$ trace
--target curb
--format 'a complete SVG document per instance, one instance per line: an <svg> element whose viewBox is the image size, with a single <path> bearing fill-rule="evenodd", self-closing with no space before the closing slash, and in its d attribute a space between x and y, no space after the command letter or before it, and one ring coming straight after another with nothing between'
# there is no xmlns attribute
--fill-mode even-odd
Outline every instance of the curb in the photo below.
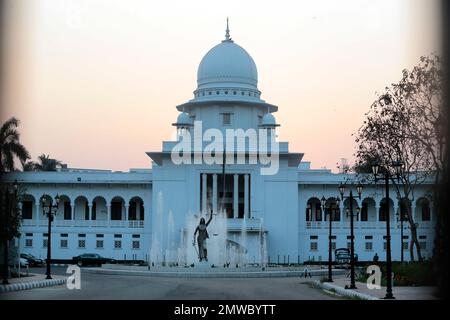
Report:
<svg viewBox="0 0 450 320"><path fill-rule="evenodd" d="M316 280L311 282L315 287L318 287L322 289L331 290L335 291L338 294L343 296L357 298L363 300L380 300L379 298L366 294L361 293L350 289L346 289L339 286L335 285L325 282L321 282L318 280Z"/></svg>
<svg viewBox="0 0 450 320"><path fill-rule="evenodd" d="M237 271L229 272L213 272L209 271L203 272L197 272L169 271L165 272L159 271L137 271L127 270L105 269L83 268L82 272L97 274L120 275L136 276L159 277L191 278L258 278L281 277L304 277L304 271L255 271L241 272ZM308 272L313 276L320 276L328 274L328 270L312 270ZM334 274L338 274L341 272L339 271Z"/></svg>
<svg viewBox="0 0 450 320"><path fill-rule="evenodd" d="M0 293L10 292L17 291L26 290L36 288L40 288L65 284L67 280L68 279L65 278L61 279L50 279L46 280L34 281L18 283L4 285L0 285Z"/></svg>

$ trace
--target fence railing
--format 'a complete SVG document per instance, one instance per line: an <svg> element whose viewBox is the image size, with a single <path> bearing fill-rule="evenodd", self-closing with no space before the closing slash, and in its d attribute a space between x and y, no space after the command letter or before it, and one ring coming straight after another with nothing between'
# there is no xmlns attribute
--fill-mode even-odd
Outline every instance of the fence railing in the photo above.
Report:
<svg viewBox="0 0 450 320"><path fill-rule="evenodd" d="M55 220L52 222L52 226L57 227L97 227L128 228L144 228L144 221L140 220ZM45 219L35 220L26 219L22 221L22 226L47 226L48 220Z"/></svg>
<svg viewBox="0 0 450 320"><path fill-rule="evenodd" d="M386 221L354 221L354 229L386 229ZM306 229L329 229L329 221L306 221ZM333 221L333 229L350 229L350 221ZM433 223L429 221L421 221L416 224L418 229L429 229L433 227ZM391 228L393 229L397 228L398 229L400 228L400 224L393 221L391 223ZM404 228L408 228L408 222L404 222Z"/></svg>

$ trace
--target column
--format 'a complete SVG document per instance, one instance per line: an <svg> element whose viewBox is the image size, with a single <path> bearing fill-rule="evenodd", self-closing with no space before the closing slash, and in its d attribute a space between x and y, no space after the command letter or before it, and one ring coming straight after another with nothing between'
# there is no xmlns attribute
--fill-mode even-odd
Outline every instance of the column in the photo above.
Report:
<svg viewBox="0 0 450 320"><path fill-rule="evenodd" d="M344 201L340 201L339 207L340 213L340 219L339 224L341 227L342 228L345 224L345 219L344 221L346 215L344 203Z"/></svg>
<svg viewBox="0 0 450 320"><path fill-rule="evenodd" d="M88 218L88 220L92 220L92 211L91 206L88 200L87 202Z"/></svg>
<svg viewBox="0 0 450 320"><path fill-rule="evenodd" d="M239 176L238 174L234 174L234 178L233 199L233 218L238 218L238 214L239 206L238 202L239 200L238 181Z"/></svg>
<svg viewBox="0 0 450 320"><path fill-rule="evenodd" d="M394 201L393 209L393 213L391 219L396 226L396 228L399 228L399 225L397 223L397 213L399 213L398 217L400 220L400 215L399 208L398 203L397 205Z"/></svg>
<svg viewBox="0 0 450 320"><path fill-rule="evenodd" d="M206 214L207 198L207 175L208 174L204 173L202 175L202 210L203 214Z"/></svg>
<svg viewBox="0 0 450 320"><path fill-rule="evenodd" d="M418 217L416 217L416 204L417 203L413 202L411 204L411 215L413 219L414 223L417 223Z"/></svg>
<svg viewBox="0 0 450 320"><path fill-rule="evenodd" d="M40 205L39 202L35 202L35 214L34 216L36 221L40 221L40 217L41 219L40 215L41 213L39 209Z"/></svg>
<svg viewBox="0 0 450 320"><path fill-rule="evenodd" d="M213 212L216 213L217 213L218 195L217 174L213 174L213 187L212 202ZM225 195L225 190L223 190L223 191Z"/></svg>
<svg viewBox="0 0 450 320"><path fill-rule="evenodd" d="M379 212L380 208L379 201L377 201L375 207L376 221L377 223L380 222L379 217Z"/></svg>
<svg viewBox="0 0 450 320"><path fill-rule="evenodd" d="M74 206L70 200L69 203L71 215L71 220L74 221L75 219L75 213Z"/></svg>
<svg viewBox="0 0 450 320"><path fill-rule="evenodd" d="M356 220L357 224L357 227L361 227L361 222L362 206L362 200L357 199L357 201L356 199L357 205L359 209L359 215L358 215Z"/></svg>
<svg viewBox="0 0 450 320"><path fill-rule="evenodd" d="M110 204L108 205L109 204L106 205L107 209L107 220L109 221L113 220L111 218L111 206Z"/></svg>
<svg viewBox="0 0 450 320"><path fill-rule="evenodd" d="M125 210L124 214L125 212L125 217L123 218L126 218L121 220L129 220L128 211L129 213L129 205L125 205Z"/></svg>
<svg viewBox="0 0 450 320"><path fill-rule="evenodd" d="M142 226L145 220L145 208L146 207L142 206L142 211L140 206L140 224L142 224Z"/></svg>
<svg viewBox="0 0 450 320"><path fill-rule="evenodd" d="M94 214L93 209L95 201L96 200L92 200L92 203L89 203L90 209L89 207L90 213L90 220L94 220ZM95 220L97 220L97 211L96 209Z"/></svg>
<svg viewBox="0 0 450 320"><path fill-rule="evenodd" d="M249 214L249 176L250 175L246 174L244 176L244 217L246 218L250 217L248 216Z"/></svg>

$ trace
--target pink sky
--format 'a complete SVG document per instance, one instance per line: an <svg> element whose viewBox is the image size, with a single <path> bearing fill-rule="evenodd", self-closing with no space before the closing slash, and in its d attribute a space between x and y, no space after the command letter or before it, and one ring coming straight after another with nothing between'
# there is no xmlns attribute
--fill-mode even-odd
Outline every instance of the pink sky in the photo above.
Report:
<svg viewBox="0 0 450 320"><path fill-rule="evenodd" d="M150 160L144 152L161 150L161 140L171 140L174 130L171 125L177 117L175 106L193 98L198 64L205 53L224 38L225 18L230 17L231 37L252 55L257 65L262 99L279 106L276 116L280 124L279 137L281 141L290 141L290 151L305 153L304 160L311 161L313 168L326 167L335 171L339 158L348 158L352 164L355 145L352 135L360 126L377 91L400 79L402 69L414 67L420 56L440 51L439 14L438 1L419 0L353 1L229 1L215 3L211 1L77 0L10 0L7 9L5 90L2 97L1 122L14 115L21 120L21 139L34 159L44 152L74 167L122 170L150 166Z"/></svg>

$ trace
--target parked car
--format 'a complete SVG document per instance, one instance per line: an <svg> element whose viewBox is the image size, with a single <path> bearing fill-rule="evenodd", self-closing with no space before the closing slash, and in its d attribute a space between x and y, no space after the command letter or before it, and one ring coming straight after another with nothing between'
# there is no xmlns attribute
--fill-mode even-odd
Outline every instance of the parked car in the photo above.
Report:
<svg viewBox="0 0 450 320"><path fill-rule="evenodd" d="M10 257L9 262L8 264L10 268L17 268L19 265L20 263L20 267L28 267L29 265L28 261L26 259L22 258L20 258L16 256L17 257Z"/></svg>
<svg viewBox="0 0 450 320"><path fill-rule="evenodd" d="M73 263L78 265L79 266L84 266L91 265L100 266L105 263L116 263L115 259L106 258L94 253L86 253L78 256L73 257Z"/></svg>
<svg viewBox="0 0 450 320"><path fill-rule="evenodd" d="M20 267L28 267L29 265L29 264L28 260L24 258L20 258Z"/></svg>
<svg viewBox="0 0 450 320"><path fill-rule="evenodd" d="M351 256L350 250L346 248L339 248L335 250L335 262L338 264L350 264ZM358 260L358 256L355 252L354 257L356 263Z"/></svg>
<svg viewBox="0 0 450 320"><path fill-rule="evenodd" d="M20 257L27 260L29 266L32 267L41 266L45 263L43 259L37 258L31 254L27 253L22 253L21 252Z"/></svg>

